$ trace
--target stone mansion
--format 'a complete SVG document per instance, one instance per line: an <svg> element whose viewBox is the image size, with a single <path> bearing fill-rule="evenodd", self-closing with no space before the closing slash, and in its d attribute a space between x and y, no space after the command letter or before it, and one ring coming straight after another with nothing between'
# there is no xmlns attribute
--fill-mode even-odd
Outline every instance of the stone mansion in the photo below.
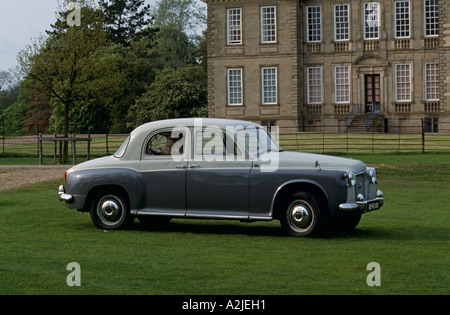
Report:
<svg viewBox="0 0 450 315"><path fill-rule="evenodd" d="M374 130L381 132L418 131L424 126L426 132L450 133L450 0L338 0L203 0L207 5L208 18L207 31L208 71L208 111L210 117L250 120L268 126L274 125L305 131L327 131L334 132Z"/></svg>

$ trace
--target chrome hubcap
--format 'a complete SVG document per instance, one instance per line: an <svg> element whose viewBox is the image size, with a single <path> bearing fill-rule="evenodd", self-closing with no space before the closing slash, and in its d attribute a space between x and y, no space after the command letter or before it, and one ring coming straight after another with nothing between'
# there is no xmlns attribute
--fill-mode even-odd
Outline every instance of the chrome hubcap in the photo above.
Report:
<svg viewBox="0 0 450 315"><path fill-rule="evenodd" d="M303 227L308 224L310 215L308 211L305 206L300 205L296 205L293 209L291 213L291 221L298 227Z"/></svg>
<svg viewBox="0 0 450 315"><path fill-rule="evenodd" d="M104 224L111 225L116 224L122 217L124 208L122 202L114 196L104 196L98 204L97 211L99 217Z"/></svg>
<svg viewBox="0 0 450 315"><path fill-rule="evenodd" d="M297 231L302 232L308 230L312 223L314 219L314 215L309 204L302 200L297 200L292 203L289 208L290 209L289 214L289 222L292 228Z"/></svg>

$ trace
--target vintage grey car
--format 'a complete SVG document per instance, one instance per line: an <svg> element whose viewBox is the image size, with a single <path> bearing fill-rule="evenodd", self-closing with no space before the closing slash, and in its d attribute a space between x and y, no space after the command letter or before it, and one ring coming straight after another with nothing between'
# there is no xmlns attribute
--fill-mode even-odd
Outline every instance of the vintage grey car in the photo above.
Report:
<svg viewBox="0 0 450 315"><path fill-rule="evenodd" d="M233 219L249 222L279 220L282 228L289 236L313 236L322 234L329 226L352 229L358 224L363 213L379 209L384 203L383 194L377 187L377 171L358 160L323 155L284 151L264 128L254 123L238 120L203 118L186 118L151 122L138 127L133 131L114 155L100 158L79 164L66 171L66 184L59 187L59 200L65 201L66 207L90 213L93 222L98 228L112 230L127 227L137 218L143 223L151 225L164 224L175 218Z"/></svg>

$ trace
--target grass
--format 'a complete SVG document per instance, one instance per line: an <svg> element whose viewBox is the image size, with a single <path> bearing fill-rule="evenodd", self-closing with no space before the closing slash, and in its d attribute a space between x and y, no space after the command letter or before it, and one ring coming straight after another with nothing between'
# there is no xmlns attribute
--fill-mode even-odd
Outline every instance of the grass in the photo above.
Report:
<svg viewBox="0 0 450 315"><path fill-rule="evenodd" d="M321 239L283 237L278 221L253 223L249 224L232 221L174 220L166 227L152 230L136 222L131 230L107 232L95 228L88 215L67 209L56 199L56 190L61 181L54 181L0 193L0 294L218 294L223 295L246 294L296 294L446 294L450 293L449 268L449 214L448 193L450 189L450 154L445 154L352 156L378 166L380 187L385 195L385 206L380 210L364 215L358 227L352 232L331 232ZM70 287L65 284L70 271L65 268L69 262L79 262L81 269L81 287ZM369 287L365 280L370 273L366 268L370 262L378 262L381 267L381 287Z"/></svg>

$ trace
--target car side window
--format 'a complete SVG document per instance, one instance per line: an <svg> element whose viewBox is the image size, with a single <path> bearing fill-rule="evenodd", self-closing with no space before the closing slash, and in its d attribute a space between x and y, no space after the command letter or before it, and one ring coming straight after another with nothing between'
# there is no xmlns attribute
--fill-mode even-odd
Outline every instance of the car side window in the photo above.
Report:
<svg viewBox="0 0 450 315"><path fill-rule="evenodd" d="M147 144L145 152L146 155L155 156L163 155L164 156L183 155L184 145L184 134L180 133L177 135L172 134L169 130L152 135Z"/></svg>
<svg viewBox="0 0 450 315"><path fill-rule="evenodd" d="M205 156L210 155L240 155L240 152L233 139L221 131L217 131L205 130L196 132L195 137L195 146L194 155L201 155Z"/></svg>

